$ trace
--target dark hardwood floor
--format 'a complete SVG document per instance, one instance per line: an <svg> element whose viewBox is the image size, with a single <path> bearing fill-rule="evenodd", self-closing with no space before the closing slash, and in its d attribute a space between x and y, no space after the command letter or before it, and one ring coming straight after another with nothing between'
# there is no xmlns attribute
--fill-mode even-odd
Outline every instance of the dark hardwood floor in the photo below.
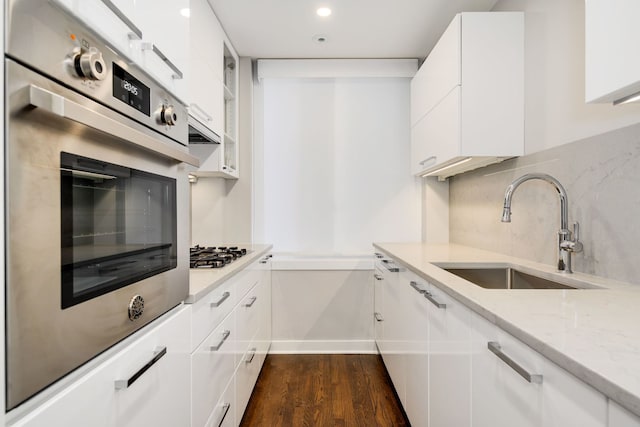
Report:
<svg viewBox="0 0 640 427"><path fill-rule="evenodd" d="M409 425L388 377L380 356L376 355L268 355L242 420L241 427L261 426L268 427L284 426L288 427L361 426L365 427L382 426L396 427Z"/></svg>

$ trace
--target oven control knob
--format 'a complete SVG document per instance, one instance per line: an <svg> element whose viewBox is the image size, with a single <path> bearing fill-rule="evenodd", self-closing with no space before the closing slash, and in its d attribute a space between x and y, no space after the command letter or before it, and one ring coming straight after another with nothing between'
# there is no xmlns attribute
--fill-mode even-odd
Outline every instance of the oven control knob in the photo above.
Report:
<svg viewBox="0 0 640 427"><path fill-rule="evenodd" d="M159 118L161 123L170 126L174 126L178 119L176 114L172 105L162 105Z"/></svg>
<svg viewBox="0 0 640 427"><path fill-rule="evenodd" d="M74 63L75 69L78 75L92 80L103 80L107 74L107 67L103 59L100 51L93 47L86 51L78 53L74 58Z"/></svg>
<svg viewBox="0 0 640 427"><path fill-rule="evenodd" d="M135 321L142 316L144 309L144 299L140 295L136 295L132 297L129 303L128 310L128 316L131 321Z"/></svg>

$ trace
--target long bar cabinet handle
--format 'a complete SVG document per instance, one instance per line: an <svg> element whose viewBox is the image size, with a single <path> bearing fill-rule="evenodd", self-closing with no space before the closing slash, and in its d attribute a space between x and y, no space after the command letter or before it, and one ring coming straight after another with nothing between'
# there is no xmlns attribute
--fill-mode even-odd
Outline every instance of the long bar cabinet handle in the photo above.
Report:
<svg viewBox="0 0 640 427"><path fill-rule="evenodd" d="M101 0L104 5L119 19L125 24L138 39L142 39L142 31L110 0Z"/></svg>
<svg viewBox="0 0 640 427"><path fill-rule="evenodd" d="M488 349L526 380L530 383L534 383L541 384L543 381L543 376L539 374L532 374L530 373L520 365L504 353L499 343L491 340L488 344Z"/></svg>
<svg viewBox="0 0 640 427"><path fill-rule="evenodd" d="M167 354L167 346L157 347L154 351L153 358L129 378L124 380L115 380L115 389L120 390L125 389L129 387L136 381L149 369L163 357Z"/></svg>
<svg viewBox="0 0 640 427"><path fill-rule="evenodd" d="M254 347L249 350L248 354L251 356L245 359L245 363L248 364L252 363L257 351L257 348Z"/></svg>
<svg viewBox="0 0 640 427"><path fill-rule="evenodd" d="M388 260L382 260L382 262L386 269L391 272L400 272L400 268L394 265L392 261Z"/></svg>
<svg viewBox="0 0 640 427"><path fill-rule="evenodd" d="M250 302L249 302L243 305L246 307L252 307L255 303L257 301L257 297L254 296L250 298Z"/></svg>
<svg viewBox="0 0 640 427"><path fill-rule="evenodd" d="M231 406L231 403L227 402L222 405L222 418L221 416L219 423L218 421L217 427L223 426L222 425Z"/></svg>
<svg viewBox="0 0 640 427"><path fill-rule="evenodd" d="M214 345L210 346L210 350L213 351L218 351L229 337L230 335L230 331L225 329L222 333L222 337L218 343Z"/></svg>
<svg viewBox="0 0 640 427"><path fill-rule="evenodd" d="M224 292L220 298L216 301L214 301L210 303L210 307L215 308L213 307L218 307L226 300L230 297L230 293L228 292Z"/></svg>
<svg viewBox="0 0 640 427"><path fill-rule="evenodd" d="M154 43L148 42L142 42L142 50L150 50L158 56L174 73L172 76L173 79L183 79L183 74L181 70L172 62L168 58Z"/></svg>
<svg viewBox="0 0 640 427"><path fill-rule="evenodd" d="M375 312L374 315L375 320L379 322L385 321L384 320L381 314L377 312Z"/></svg>
<svg viewBox="0 0 640 427"><path fill-rule="evenodd" d="M438 308L441 309L446 309L447 305L436 300L433 296L431 292L425 291L423 294L426 299L427 299Z"/></svg>
<svg viewBox="0 0 640 427"><path fill-rule="evenodd" d="M427 290L420 288L420 287L418 283L414 281L410 281L410 285L413 289L422 294L424 294L428 291Z"/></svg>
<svg viewBox="0 0 640 427"><path fill-rule="evenodd" d="M374 278L379 281L381 281L385 279L380 275L376 273L374 273Z"/></svg>

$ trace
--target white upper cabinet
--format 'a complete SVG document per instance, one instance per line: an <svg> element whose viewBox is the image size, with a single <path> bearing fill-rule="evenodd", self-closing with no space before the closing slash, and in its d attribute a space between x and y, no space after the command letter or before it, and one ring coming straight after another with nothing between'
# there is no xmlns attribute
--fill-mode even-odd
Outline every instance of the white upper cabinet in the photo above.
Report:
<svg viewBox="0 0 640 427"><path fill-rule="evenodd" d="M524 28L523 14L518 12L472 12L458 14L451 23L418 71L411 84L411 128L412 158L411 172L416 175L446 177L522 154L524 150Z"/></svg>
<svg viewBox="0 0 640 427"><path fill-rule="evenodd" d="M640 57L637 53L640 48L640 27L636 21L640 13L640 3L636 0L585 0L585 55L586 77L585 97L587 102L616 102L638 93L640 89Z"/></svg>
<svg viewBox="0 0 640 427"><path fill-rule="evenodd" d="M150 0L52 0L70 13L74 15L100 35L124 56L141 67L183 103L187 104L187 79L188 53L187 49L189 33L189 20L188 16L189 0L176 0L164 3L160 6L157 2Z"/></svg>
<svg viewBox="0 0 640 427"><path fill-rule="evenodd" d="M189 43L189 0L174 0L160 4L155 0L135 0L136 18L144 35L140 44L142 66L176 96L188 105L188 51L187 47ZM120 3L132 3L132 0L119 0Z"/></svg>
<svg viewBox="0 0 640 427"><path fill-rule="evenodd" d="M192 174L199 176L214 176L233 179L238 178L237 109L238 58L216 16L206 0L191 0L191 19L189 49L191 78L189 82L189 111L191 118L219 137L219 144L190 144L190 152L201 160L201 167Z"/></svg>

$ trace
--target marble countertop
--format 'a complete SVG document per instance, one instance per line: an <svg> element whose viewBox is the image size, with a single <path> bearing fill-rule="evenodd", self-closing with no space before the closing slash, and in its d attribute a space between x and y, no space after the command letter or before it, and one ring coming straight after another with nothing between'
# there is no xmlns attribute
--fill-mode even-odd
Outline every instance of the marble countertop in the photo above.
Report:
<svg viewBox="0 0 640 427"><path fill-rule="evenodd" d="M268 253L271 249L273 245L265 244L233 244L232 246L247 248L248 254L221 268L213 269L190 269L189 274L189 294L184 303L194 303L247 266L257 259Z"/></svg>
<svg viewBox="0 0 640 427"><path fill-rule="evenodd" d="M435 245L416 243L375 243L374 247L397 260L480 315L508 332L575 376L640 417L640 283L634 285L578 273L569 275L557 273L553 267L495 253L453 244ZM471 266L476 263L518 266L543 272L545 278L558 278L582 282L597 289L569 290L506 290L483 289L438 267L434 263L441 265L465 263Z"/></svg>

